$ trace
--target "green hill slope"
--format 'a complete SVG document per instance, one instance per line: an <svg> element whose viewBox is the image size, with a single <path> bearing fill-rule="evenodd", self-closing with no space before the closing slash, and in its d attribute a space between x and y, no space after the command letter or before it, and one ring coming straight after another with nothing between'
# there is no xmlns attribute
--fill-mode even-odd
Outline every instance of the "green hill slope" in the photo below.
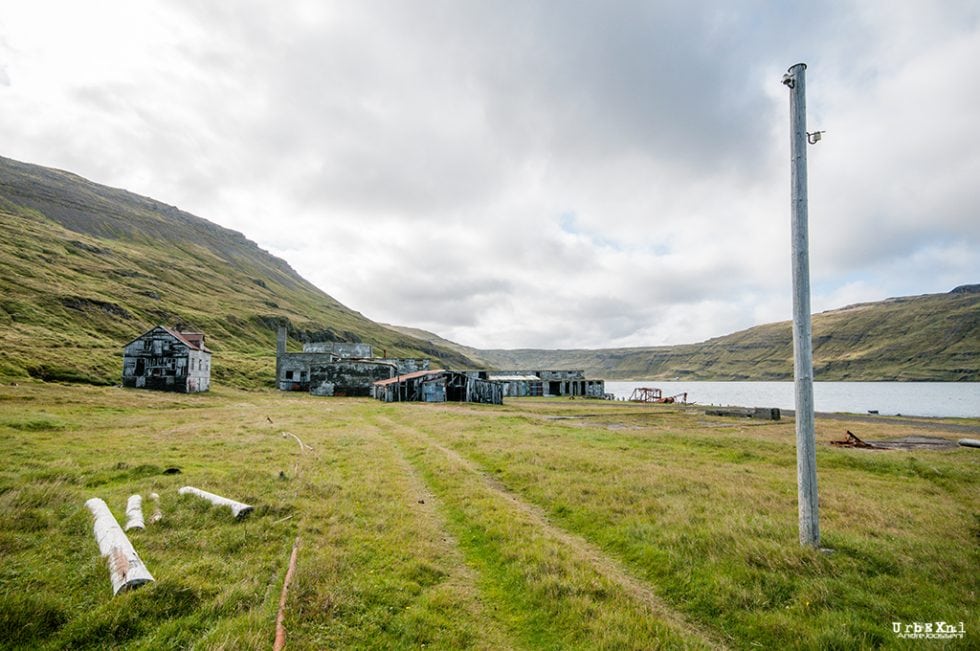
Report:
<svg viewBox="0 0 980 651"><path fill-rule="evenodd" d="M148 198L93 183L69 173L0 158L0 316L0 375L104 383L119 382L122 345L154 324L184 325L206 331L208 345L215 353L214 380L246 387L273 383L276 325L287 324L293 342L315 339L367 342L391 355L427 356L442 364L459 367L475 365L459 353L389 330L352 311L303 279L282 260L269 254L240 234Z"/></svg>
<svg viewBox="0 0 980 651"><path fill-rule="evenodd" d="M813 315L814 368L817 381L980 381L980 285L966 285L948 293L891 299L884 301L857 305ZM753 380L787 380L792 378L792 328L789 321L758 326L697 344L655 347L588 350L477 350L454 344L424 331L395 326L396 330L454 349L473 359L482 359L492 367L504 369L584 369L590 377L612 379Z"/></svg>

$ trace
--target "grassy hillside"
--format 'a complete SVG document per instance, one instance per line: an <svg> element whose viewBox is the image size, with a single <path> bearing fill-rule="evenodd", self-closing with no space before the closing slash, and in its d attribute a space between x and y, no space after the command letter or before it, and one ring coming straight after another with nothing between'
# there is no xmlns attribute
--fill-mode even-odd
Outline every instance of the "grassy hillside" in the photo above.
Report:
<svg viewBox="0 0 980 651"><path fill-rule="evenodd" d="M873 451L830 447L848 428L869 440L927 434L950 437L926 422L816 420L822 539L831 555L800 547L797 532L795 437L793 423L708 417L691 407L521 398L502 406L398 403L219 388L208 394L187 395L26 381L0 390L0 647L7 649L269 649L291 547L301 539L286 615L288 649L829 649L912 648L892 632L892 622L964 622L965 639L927 643L927 648L979 648L980 632L975 599L979 587L976 507L980 474L975 449ZM156 582L113 598L105 559L100 558L85 500L100 496L120 519L128 497L152 492L158 492L164 520L128 535ZM188 484L255 505L255 511L240 523L226 510L177 493Z"/></svg>
<svg viewBox="0 0 980 651"><path fill-rule="evenodd" d="M243 386L272 383L276 325L287 324L294 344L307 340L365 341L393 355L426 356L452 367L541 368L583 368L592 376L613 379L667 378L737 380L790 379L793 370L789 322L764 325L694 345L594 350L479 350L461 346L424 331L374 323L308 283L286 264L239 234L154 200L87 181L71 173L0 159L0 343L5 353L0 362L0 376L106 383L118 382L122 344L154 324L183 325L204 330L215 353L214 380ZM814 366L818 380L980 380L980 285L970 285L946 294L901 298L855 306L814 315Z"/></svg>
<svg viewBox="0 0 980 651"><path fill-rule="evenodd" d="M980 285L967 285L944 294L889 299L885 301L857 305L813 315L814 370L817 381L980 381ZM751 380L784 380L792 378L792 328L789 321L763 325L696 344L658 347L587 350L475 350L457 346L458 352L483 359L494 367L510 369L585 369L590 376L611 379ZM436 343L450 345L431 334L407 330Z"/></svg>
<svg viewBox="0 0 980 651"><path fill-rule="evenodd" d="M286 324L294 341L317 339L367 342L391 355L426 356L452 366L474 365L458 353L384 328L346 307L304 280L282 260L274 257L237 232L225 229L175 208L141 196L92 183L72 174L0 158L0 344L4 348L0 376L106 383L119 382L122 345L151 326L183 324L207 332L207 344L215 353L213 372L215 381L249 387L273 382L276 325Z"/></svg>

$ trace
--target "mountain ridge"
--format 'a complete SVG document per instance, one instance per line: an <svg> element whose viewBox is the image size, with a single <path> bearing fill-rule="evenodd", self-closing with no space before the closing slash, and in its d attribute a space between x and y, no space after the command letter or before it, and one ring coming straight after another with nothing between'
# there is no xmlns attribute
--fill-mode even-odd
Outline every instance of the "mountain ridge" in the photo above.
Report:
<svg viewBox="0 0 980 651"><path fill-rule="evenodd" d="M0 157L0 291L0 342L3 346L0 375L110 384L120 381L122 344L154 325L185 325L207 332L209 347L215 351L214 379L240 386L273 385L276 326L286 325L294 346L309 340L364 341L393 355L430 358L442 365L469 366L473 362L451 350L385 329L307 282L284 261L265 251L242 234L147 197L95 183L74 174Z"/></svg>
<svg viewBox="0 0 980 651"><path fill-rule="evenodd" d="M456 368L541 369L577 368L598 379L785 380L793 377L790 322L765 324L694 344L590 350L483 350L460 345L423 330L375 323L307 282L285 261L265 251L243 235L153 199L95 183L72 173L0 158L0 335L0 376L113 384L119 382L122 344L154 325L184 325L205 331L216 354L215 381L246 387L273 384L276 326L287 325L292 346L311 340L363 341L390 355L431 358L435 363ZM813 316L815 378L819 380L891 380L980 381L980 284L958 286L950 292L858 303Z"/></svg>
<svg viewBox="0 0 980 651"><path fill-rule="evenodd" d="M980 381L980 284L961 285L946 293L889 298L881 301L857 303L813 315L814 374L817 381ZM791 380L793 376L791 321L782 321L752 327L698 343L662 346L591 349L478 349L460 345L418 329L388 326L451 348L494 367L518 370L555 369L582 369L590 376L613 380Z"/></svg>

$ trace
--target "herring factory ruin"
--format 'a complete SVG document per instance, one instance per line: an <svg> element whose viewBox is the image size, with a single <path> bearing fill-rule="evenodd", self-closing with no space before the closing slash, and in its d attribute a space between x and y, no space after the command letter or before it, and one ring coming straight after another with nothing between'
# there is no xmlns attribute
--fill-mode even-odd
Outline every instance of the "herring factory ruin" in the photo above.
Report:
<svg viewBox="0 0 980 651"><path fill-rule="evenodd" d="M320 342L303 343L303 352L287 352L287 329L281 326L277 331L276 386L280 391L302 391L321 396L371 396L383 401L466 402L501 404L504 397L565 397L606 398L604 380L587 379L582 370L521 370L511 371L430 369L430 359L375 357L371 345L363 343Z"/></svg>
<svg viewBox="0 0 980 651"><path fill-rule="evenodd" d="M304 391L321 396L371 396L374 382L430 368L428 359L374 357L372 348L369 344L359 343L322 342L304 343L302 352L287 352L287 331L285 327L279 327L277 334L276 375L278 389L285 391Z"/></svg>

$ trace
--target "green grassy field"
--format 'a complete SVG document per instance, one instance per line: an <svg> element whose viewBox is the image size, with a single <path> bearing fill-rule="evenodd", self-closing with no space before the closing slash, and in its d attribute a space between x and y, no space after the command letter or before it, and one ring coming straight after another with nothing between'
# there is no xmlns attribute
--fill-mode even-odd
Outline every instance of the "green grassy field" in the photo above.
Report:
<svg viewBox="0 0 980 651"><path fill-rule="evenodd" d="M895 638L891 622L964 622L965 639L928 643L928 648L979 648L980 458L977 450L875 451L833 448L826 443L849 429L869 440L937 432L881 421L817 421L822 538L833 554L802 549L797 542L794 425L707 417L692 407L541 399L510 400L506 406L395 404L227 389L187 396L102 387L29 382L0 388L0 646L6 648L263 649L271 647L280 592L294 540L302 539L286 619L289 649L409 648L444 649L858 648L923 646ZM101 496L121 520L128 495L159 492L165 519L129 536L157 582L113 598L105 561L99 556L85 499ZM256 511L243 520L176 490L187 484L255 504ZM305 453L287 431L313 448Z"/></svg>

